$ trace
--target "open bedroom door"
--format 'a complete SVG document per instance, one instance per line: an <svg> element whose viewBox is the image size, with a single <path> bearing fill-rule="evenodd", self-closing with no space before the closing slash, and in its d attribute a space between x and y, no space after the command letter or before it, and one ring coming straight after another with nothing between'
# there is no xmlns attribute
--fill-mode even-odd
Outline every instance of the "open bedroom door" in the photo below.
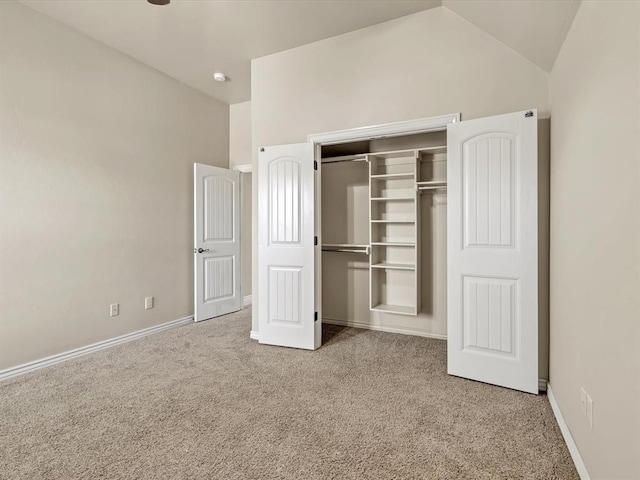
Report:
<svg viewBox="0 0 640 480"><path fill-rule="evenodd" d="M240 188L239 173L231 170L202 164L194 164L194 271L195 321L200 321L240 310L242 306L241 278L240 201Z"/></svg>
<svg viewBox="0 0 640 480"><path fill-rule="evenodd" d="M538 393L538 184L537 111L532 110L449 124L447 130L448 154L447 171L448 273L448 372L454 375L532 393Z"/></svg>
<svg viewBox="0 0 640 480"><path fill-rule="evenodd" d="M321 323L316 312L315 261L316 250L315 231L315 176L313 143L262 147L259 153L258 186L259 193L258 206L258 291L259 343L306 349L318 349L321 342Z"/></svg>

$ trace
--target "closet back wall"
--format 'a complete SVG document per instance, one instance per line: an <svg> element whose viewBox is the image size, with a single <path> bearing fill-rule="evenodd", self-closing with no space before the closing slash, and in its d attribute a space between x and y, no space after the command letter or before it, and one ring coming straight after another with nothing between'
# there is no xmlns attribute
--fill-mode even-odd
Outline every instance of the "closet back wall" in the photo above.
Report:
<svg viewBox="0 0 640 480"><path fill-rule="evenodd" d="M548 116L548 74L505 45L451 11L440 7L255 60L252 64L252 135L254 158L254 228L257 228L257 148L263 145L305 142L308 134L460 112L464 120L538 107L541 117ZM253 283L253 330L257 330L257 272L254 266ZM257 257L257 242L253 241L253 256ZM546 367L541 366L540 376L545 374Z"/></svg>
<svg viewBox="0 0 640 480"><path fill-rule="evenodd" d="M193 162L200 162L224 167L228 166L228 106L174 80L19 3L1 1L0 14L0 370L177 319L193 314L193 191ZM109 304L120 303L120 316L109 318ZM154 309L144 311L144 296L155 296Z"/></svg>

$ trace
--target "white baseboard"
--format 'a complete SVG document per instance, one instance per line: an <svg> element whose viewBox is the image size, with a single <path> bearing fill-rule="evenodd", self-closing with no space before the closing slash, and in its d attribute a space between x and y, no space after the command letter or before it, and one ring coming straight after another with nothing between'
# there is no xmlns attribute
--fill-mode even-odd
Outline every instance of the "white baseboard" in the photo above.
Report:
<svg viewBox="0 0 640 480"><path fill-rule="evenodd" d="M138 339L145 336L165 330L173 328L193 322L194 316L186 317L124 335L59 354L0 371L0 381L56 364L68 360L114 346L123 343Z"/></svg>
<svg viewBox="0 0 640 480"><path fill-rule="evenodd" d="M250 333L250 338L253 340L259 340L259 332L255 331L252 330Z"/></svg>
<svg viewBox="0 0 640 480"><path fill-rule="evenodd" d="M252 295L248 295L243 298L243 307L245 307L252 304Z"/></svg>
<svg viewBox="0 0 640 480"><path fill-rule="evenodd" d="M548 380L546 379L539 379L539 386L538 390L542 392L546 392L547 390Z"/></svg>
<svg viewBox="0 0 640 480"><path fill-rule="evenodd" d="M547 383L547 395L553 412L557 421L566 444L568 448L581 480L590 480L590 476L583 459L573 438L552 391L550 383Z"/></svg>
<svg viewBox="0 0 640 480"><path fill-rule="evenodd" d="M417 331L415 330L381 326L355 321L348 321L323 317L322 322L328 324L351 327L387 332L388 333L394 333L410 335L443 340L447 338L446 334L430 333Z"/></svg>

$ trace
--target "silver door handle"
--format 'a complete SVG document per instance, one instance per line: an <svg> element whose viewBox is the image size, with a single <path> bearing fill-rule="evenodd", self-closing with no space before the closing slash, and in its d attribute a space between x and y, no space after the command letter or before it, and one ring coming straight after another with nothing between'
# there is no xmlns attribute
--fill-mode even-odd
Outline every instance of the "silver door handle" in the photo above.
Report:
<svg viewBox="0 0 640 480"><path fill-rule="evenodd" d="M198 249L194 249L194 253L201 253L208 252L211 250L207 249L199 248Z"/></svg>

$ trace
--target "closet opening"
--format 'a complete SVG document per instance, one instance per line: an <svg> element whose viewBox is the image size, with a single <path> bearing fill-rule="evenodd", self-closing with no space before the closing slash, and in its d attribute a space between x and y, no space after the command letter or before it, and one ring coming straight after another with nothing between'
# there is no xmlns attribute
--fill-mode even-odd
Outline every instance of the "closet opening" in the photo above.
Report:
<svg viewBox="0 0 640 480"><path fill-rule="evenodd" d="M322 321L326 323L446 339L447 278L446 273L447 242L446 237L446 130L425 133L325 145L319 149L321 166L320 186L321 230Z"/></svg>

